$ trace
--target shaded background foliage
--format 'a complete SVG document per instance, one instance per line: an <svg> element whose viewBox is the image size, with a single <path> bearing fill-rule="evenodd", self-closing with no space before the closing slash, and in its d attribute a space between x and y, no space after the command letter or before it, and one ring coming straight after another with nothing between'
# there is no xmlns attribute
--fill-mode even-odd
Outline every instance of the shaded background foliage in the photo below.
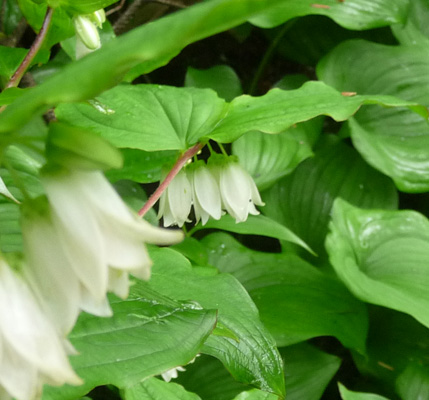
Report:
<svg viewBox="0 0 429 400"><path fill-rule="evenodd" d="M163 165L173 163L180 152L204 137L222 142L254 176L266 205L261 216L236 226L226 217L191 229L187 240L173 249L152 249L153 277L149 282L136 282L127 301L110 298L116 314L111 320L82 315L70 338L81 354L71 361L86 383L80 388L46 388L43 399L76 399L86 395L92 399L275 399L287 393L286 399L417 399L429 397L427 309L429 296L427 193L429 186L428 76L429 10L425 0L325 0L322 5L300 0L254 1L212 0L195 5L193 1L126 1L110 15L102 33L103 49L75 64L70 13L89 12L114 2L95 1L91 10L82 2L61 2L45 47L19 89L2 91L1 104L10 104L0 118L4 163L14 169L31 195L41 194L36 172L45 159L24 145L43 146L52 114L41 114L54 105L57 119L101 135L121 149L125 167L106 173L129 204L137 210L159 181ZM44 7L29 0L3 0L1 9L0 76L3 87L25 55L44 16ZM3 252L21 249L18 207L7 199L0 200L0 245ZM189 363L198 353L202 353L172 384L153 377L170 368ZM8 168L2 167L0 174L14 196L23 197ZM202 116L206 119L192 130L181 119ZM273 86L282 89L266 94ZM204 148L201 159L210 156Z"/></svg>

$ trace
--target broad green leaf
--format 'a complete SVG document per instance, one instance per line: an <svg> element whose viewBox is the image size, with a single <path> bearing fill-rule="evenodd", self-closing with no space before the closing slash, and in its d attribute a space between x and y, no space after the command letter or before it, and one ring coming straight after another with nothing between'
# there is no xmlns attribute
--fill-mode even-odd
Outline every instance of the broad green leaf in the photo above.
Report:
<svg viewBox="0 0 429 400"><path fill-rule="evenodd" d="M260 27L269 28L279 25L295 17L312 14L326 15L331 18L340 25L348 29L357 30L367 29L404 22L408 9L408 0L348 0L344 1L332 0L324 0L319 5L312 0L290 0L282 3L274 8L251 19L251 22Z"/></svg>
<svg viewBox="0 0 429 400"><path fill-rule="evenodd" d="M347 388L340 383L338 384L340 393L343 400L390 400L386 398L386 397L371 393L356 392L348 390Z"/></svg>
<svg viewBox="0 0 429 400"><path fill-rule="evenodd" d="M226 328L234 333L238 340L228 337L210 336L204 345L202 352L219 358L237 381L255 386L265 391L274 393L280 396L284 396L284 379L281 359L271 336L259 320L258 311L245 290L233 276L227 274L209 275L198 273L198 268L192 269L189 262L178 253L170 249L157 249L150 254L154 262L150 286L159 291L177 300L189 302L199 307L218 310L218 321Z"/></svg>
<svg viewBox="0 0 429 400"><path fill-rule="evenodd" d="M74 35L74 30L70 16L63 9L59 8L53 14L51 24L45 40L42 47L49 49L55 44L69 37ZM38 33L40 29L47 11L47 3L37 4L31 0L17 0L23 14L31 27Z"/></svg>
<svg viewBox="0 0 429 400"><path fill-rule="evenodd" d="M316 152L314 158L306 160L298 166L292 174L279 181L267 191L261 194L267 205L261 209L267 216L289 228L303 240L320 256L325 254L324 243L333 202L335 198L339 196L356 205L367 208L381 208L396 209L398 202L398 196L394 186L390 179L384 176L366 164L355 150L341 142L327 145Z"/></svg>
<svg viewBox="0 0 429 400"><path fill-rule="evenodd" d="M63 102L77 102L89 99L98 95L103 91L115 85L134 67L139 66L139 74L149 72L165 64L189 44L238 25L260 12L274 6L284 0L216 0L196 5L135 29L111 41L97 51L68 66L47 80L3 111L0 121L0 132L8 132L13 131L28 121L34 114L42 112ZM130 75L128 79L133 80L137 75ZM30 0L22 0L29 4Z"/></svg>
<svg viewBox="0 0 429 400"><path fill-rule="evenodd" d="M209 262L222 272L234 275L243 285L249 293L258 308L262 321L274 337L278 346L285 346L319 336L335 336L347 347L354 348L364 353L367 327L367 317L365 305L356 300L336 278L327 276L294 254L264 253L247 249L227 234L218 233L204 237L203 242L209 250Z"/></svg>
<svg viewBox="0 0 429 400"><path fill-rule="evenodd" d="M257 235L270 237L294 243L302 247L314 255L314 253L303 240L302 240L290 230L283 225L274 220L262 215L249 215L246 221L241 223L236 223L234 219L229 215L225 215L219 220L210 219L205 225L199 224L190 232L195 232L204 229L220 229L235 233Z"/></svg>
<svg viewBox="0 0 429 400"><path fill-rule="evenodd" d="M429 3L425 0L412 0L410 4L406 22L403 24L392 25L392 31L400 43L406 45L421 44L419 43L429 45Z"/></svg>
<svg viewBox="0 0 429 400"><path fill-rule="evenodd" d="M189 391L196 393L204 400L230 400L239 393L250 388L250 387L240 383L233 379L231 375L225 368L220 361L213 357L202 354L196 358L194 363L186 365L186 372L180 373L176 381L185 387Z"/></svg>
<svg viewBox="0 0 429 400"><path fill-rule="evenodd" d="M226 116L218 123L213 131L207 136L211 139L222 142L232 142L248 131L256 130L267 133L280 133L298 122L302 122L320 115L327 115L340 122L347 119L359 110L361 106L367 104L379 104L390 107L409 106L419 113L427 117L428 110L424 107L390 96L351 95L347 93L343 94L321 82L311 81L306 83L299 89L288 91L273 89L263 96L255 97L245 95L235 98L229 105Z"/></svg>
<svg viewBox="0 0 429 400"><path fill-rule="evenodd" d="M402 399L412 400L416 400L425 399L429 398L429 365L420 365L416 363L410 363L405 370L398 378L396 384L398 392Z"/></svg>
<svg viewBox="0 0 429 400"><path fill-rule="evenodd" d="M0 94L0 104L1 106L10 104L27 91L30 89L28 88L24 89L18 88L9 88L5 90L3 90Z"/></svg>
<svg viewBox="0 0 429 400"><path fill-rule="evenodd" d="M116 0L47 0L47 1L55 4L55 6L63 8L69 12L75 14L89 14L98 10L106 7L118 1Z"/></svg>
<svg viewBox="0 0 429 400"><path fill-rule="evenodd" d="M232 153L238 156L241 165L251 174L260 191L272 186L279 179L289 174L302 161L312 155L311 145L306 131L310 130L318 133L321 121L316 119L306 123L302 123L290 128L286 131L275 135L267 135L256 131L250 132L240 138L232 144Z"/></svg>
<svg viewBox="0 0 429 400"><path fill-rule="evenodd" d="M181 386L175 383L168 383L156 378L150 378L130 388L125 389L122 394L122 399L125 400L202 400L199 396L193 393L187 391Z"/></svg>
<svg viewBox="0 0 429 400"><path fill-rule="evenodd" d="M337 45L343 41L355 38L360 38L388 44L397 44L389 28L371 30L362 32L345 29L327 17L319 15L309 15L290 22L290 28L284 33L275 50L284 57L288 59L299 63L306 66L315 66L319 60ZM273 40L284 27L280 27L266 31L266 35Z"/></svg>
<svg viewBox="0 0 429 400"><path fill-rule="evenodd" d="M363 210L352 206L341 199L337 199L334 203L332 221L330 225L330 232L327 237L326 246L332 264L338 276L355 296L364 301L407 313L429 328L429 315L427 311L429 306L429 221L422 215L413 211L397 211Z"/></svg>
<svg viewBox="0 0 429 400"><path fill-rule="evenodd" d="M229 102L234 98L239 96L243 93L240 80L234 70L230 67L226 65L218 65L204 70L196 69L189 66L185 78L185 87L209 88L213 90L222 98Z"/></svg>
<svg viewBox="0 0 429 400"><path fill-rule="evenodd" d="M123 179L129 179L141 183L151 183L160 181L162 177L162 170L164 165L173 165L177 158L177 153L174 151L146 152L141 150L133 149L120 149L123 159L123 167L120 169L107 171L106 174L112 181Z"/></svg>
<svg viewBox="0 0 429 400"><path fill-rule="evenodd" d="M8 80L10 79L25 57L28 51L27 49L21 48L14 48L10 47L0 46L0 75ZM42 63L46 62L49 58L49 51L40 51L36 56L31 65L38 63Z"/></svg>
<svg viewBox="0 0 429 400"><path fill-rule="evenodd" d="M7 0L2 3L3 5L3 9L0 18L2 29L6 35L10 35L18 25L22 18L22 14L16 1L17 0Z"/></svg>
<svg viewBox="0 0 429 400"><path fill-rule="evenodd" d="M429 78L426 72L429 67L429 55L426 45L402 46L385 46L360 40L345 42L335 49L318 65L318 74L321 79L340 90L352 91L361 94L388 94L429 106ZM424 192L429 190L429 166L426 161L429 157L429 126L427 120L405 108L389 109L378 107L368 107L362 109L350 122L351 137L355 146L368 163L392 178L400 190L408 192Z"/></svg>
<svg viewBox="0 0 429 400"><path fill-rule="evenodd" d="M46 156L49 162L64 166L71 169L75 168L87 170L103 170L113 168L121 168L123 160L120 153L116 148L96 134L90 131L59 122L54 122L49 125L48 139L46 145Z"/></svg>
<svg viewBox="0 0 429 400"><path fill-rule="evenodd" d="M61 388L48 387L44 392L43 400L73 400L99 385L110 384L123 388L132 386L151 376L160 374L171 368L188 363L195 357L216 323L216 311L199 309L173 301L147 288L142 282L131 287L131 296L126 300L112 300L111 304L114 315L110 318L95 317L87 314L81 314L77 324L70 335L71 342L80 354L71 358L71 362L76 372L84 381L84 385L77 387L65 386Z"/></svg>
<svg viewBox="0 0 429 400"><path fill-rule="evenodd" d="M233 400L278 400L278 396L255 389L249 391L243 392L234 398Z"/></svg>
<svg viewBox="0 0 429 400"><path fill-rule="evenodd" d="M207 89L183 88L155 85L127 85L116 87L106 92L96 99L109 109L109 113L102 113L95 108L84 104L63 105L57 108L56 113L59 120L94 130L117 147L125 147L149 151L160 150L185 150L191 145L197 142L199 138L211 132L224 113L225 102L217 96L214 91Z"/></svg>
<svg viewBox="0 0 429 400"><path fill-rule="evenodd" d="M320 400L326 387L340 367L341 361L338 357L325 353L306 343L295 345L281 349L281 353L285 364L285 373L287 400Z"/></svg>
<svg viewBox="0 0 429 400"><path fill-rule="evenodd" d="M416 364L427 367L429 358L429 337L427 328L419 323L409 315L380 307L370 306L370 326L367 343L367 354L364 356L353 354L354 361L357 367L363 376L369 376L374 377L393 393L395 382L400 375L412 364Z"/></svg>

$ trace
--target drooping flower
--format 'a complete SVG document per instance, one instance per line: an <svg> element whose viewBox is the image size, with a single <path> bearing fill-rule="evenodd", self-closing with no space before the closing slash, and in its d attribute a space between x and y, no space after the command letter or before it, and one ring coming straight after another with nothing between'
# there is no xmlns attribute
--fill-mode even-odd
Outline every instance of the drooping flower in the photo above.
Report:
<svg viewBox="0 0 429 400"><path fill-rule="evenodd" d="M100 48L101 44L99 33L97 28L101 28L106 19L104 10L102 9L91 14L85 15L78 15L73 18L73 22L76 34L76 59L80 59L87 54Z"/></svg>
<svg viewBox="0 0 429 400"><path fill-rule="evenodd" d="M192 201L197 222L201 219L204 226L210 217L219 220L222 214L221 203L221 198L218 184L215 178L212 174L209 169L203 161L198 161L188 166L188 174L192 190Z"/></svg>
<svg viewBox="0 0 429 400"><path fill-rule="evenodd" d="M165 382L170 382L172 378L173 379L176 379L178 376L178 372L182 372L186 371L186 369L182 367L179 366L168 370L161 374L162 377Z"/></svg>
<svg viewBox="0 0 429 400"><path fill-rule="evenodd" d="M192 205L192 189L189 180L185 171L181 170L174 178L161 196L159 207L158 218L163 217L163 225L167 227L173 225L178 225L180 228L186 222L191 222L188 218Z"/></svg>
<svg viewBox="0 0 429 400"><path fill-rule="evenodd" d="M62 311L66 317L61 325L62 330L66 331L73 325L78 308L97 315L109 315L110 311L105 295L108 290L123 298L127 298L129 287L129 272L140 279L149 279L151 263L144 243L165 245L179 242L183 237L183 232L162 229L151 225L146 221L138 219L128 208L100 171L82 171L63 169L45 169L41 175L49 203L49 208L36 207L32 204L23 207L23 218L22 222L24 242L29 264L34 273L31 279L41 288L42 295L50 298L65 297L51 307L51 314L58 316ZM41 277L48 275L45 282ZM46 300L47 306L52 301Z"/></svg>
<svg viewBox="0 0 429 400"><path fill-rule="evenodd" d="M44 384L55 385L62 385L66 383L74 385L79 385L83 383L70 366L65 349L65 340L58 335L56 330L39 306L38 302L26 284L9 266L4 259L0 259L0 303L1 307L0 320L0 399L9 398L8 394L18 400L32 400L40 396Z"/></svg>
<svg viewBox="0 0 429 400"><path fill-rule="evenodd" d="M213 157L209 161L209 165L218 181L222 202L222 207L235 219L237 223L246 221L248 214L258 215L259 212L254 205L262 206L265 204L262 200L255 183L250 175L245 169L241 167L236 158L232 156L228 157L221 156Z"/></svg>

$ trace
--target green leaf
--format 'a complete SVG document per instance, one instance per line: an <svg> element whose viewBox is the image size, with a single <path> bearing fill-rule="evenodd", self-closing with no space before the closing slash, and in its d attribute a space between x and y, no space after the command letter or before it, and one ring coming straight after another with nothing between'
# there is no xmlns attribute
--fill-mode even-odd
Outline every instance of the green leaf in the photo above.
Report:
<svg viewBox="0 0 429 400"><path fill-rule="evenodd" d="M376 394L359 392L354 392L349 390L344 386L340 383L338 384L341 396L343 400L390 400L385 397Z"/></svg>
<svg viewBox="0 0 429 400"><path fill-rule="evenodd" d="M297 236L290 230L274 220L262 215L249 215L246 221L237 224L234 219L229 215L225 215L218 220L209 219L205 225L200 224L193 228L192 233L204 229L220 229L235 233L256 235L260 235L274 238L294 243L302 247L314 255L315 254L308 245Z"/></svg>
<svg viewBox="0 0 429 400"><path fill-rule="evenodd" d="M50 49L55 44L69 37L74 35L74 30L70 16L64 10L60 8L53 13L51 24L45 40L44 39L43 48ZM38 33L40 29L47 11L47 3L37 4L31 0L17 0L23 14L31 27Z"/></svg>
<svg viewBox="0 0 429 400"><path fill-rule="evenodd" d="M214 0L196 5L135 29L113 40L95 52L70 65L41 84L3 111L0 121L0 132L11 132L27 122L31 117L63 102L77 102L92 98L115 85L134 67L138 67L138 74L147 73L165 64L189 44L241 24L254 15L275 5L284 0ZM128 74L128 78L132 80L139 75ZM31 0L22 0L29 4Z"/></svg>
<svg viewBox="0 0 429 400"><path fill-rule="evenodd" d="M347 0L343 2L336 0L324 0L321 8L311 0L289 0L251 19L252 24L265 28L270 28L281 24L295 17L312 14L326 15L331 18L340 25L348 29L359 30L374 28L403 22L406 17L408 9L408 1L404 0Z"/></svg>
<svg viewBox="0 0 429 400"><path fill-rule="evenodd" d="M114 181L124 179L129 179L141 183L148 183L159 182L162 177L162 170L164 165L173 165L177 158L177 151L147 152L135 149L120 149L123 160L123 165L121 169L107 171L106 174L110 180Z"/></svg>
<svg viewBox="0 0 429 400"><path fill-rule="evenodd" d="M398 196L392 181L367 165L355 150L341 142L330 145L327 145L316 152L315 157L305 161L298 166L293 173L280 181L261 195L267 205L261 209L267 216L289 228L303 240L320 256L325 255L324 243L333 202L336 197L341 197L352 203L365 208L381 208L396 209L398 202Z"/></svg>
<svg viewBox="0 0 429 400"><path fill-rule="evenodd" d="M197 354L216 323L216 311L199 309L175 302L147 288L142 281L131 287L131 296L126 300L113 300L111 304L114 315L110 318L101 318L82 313L69 338L80 355L71 357L71 362L77 374L83 378L85 383L78 387L65 386L61 388L48 387L44 392L43 400L73 400L99 385L110 384L123 388L132 386L151 376L160 374L171 368L188 363Z"/></svg>
<svg viewBox="0 0 429 400"><path fill-rule="evenodd" d="M274 337L278 346L285 346L319 336L335 336L347 347L354 348L364 353L368 321L365 306L354 298L338 280L323 274L318 270L294 254L263 253L247 249L227 234L218 233L207 236L203 240L209 251L209 262L217 267L221 272L233 274L243 285L249 293L259 310L262 321Z"/></svg>
<svg viewBox="0 0 429 400"><path fill-rule="evenodd" d="M274 394L264 392L259 390L254 389L249 391L243 392L234 398L233 400L278 400L278 396L272 395Z"/></svg>
<svg viewBox="0 0 429 400"><path fill-rule="evenodd" d="M246 132L256 130L267 133L279 133L299 122L305 121L320 115L327 115L338 121L346 120L355 113L363 104L379 104L390 107L407 106L411 107L427 118L428 110L424 107L416 105L419 103L407 102L391 96L350 95L344 95L322 82L309 81L297 90L285 91L278 89L273 89L263 96L255 97L244 95L236 98L230 103L226 116L218 123L213 131L207 136L211 139L222 142L231 142L237 139Z"/></svg>
<svg viewBox="0 0 429 400"><path fill-rule="evenodd" d="M360 40L346 42L340 45L318 65L318 74L324 81L340 90L345 90L365 94L388 94L429 106L429 78L425 71L429 68L429 55L426 45L402 46L385 46ZM368 163L392 178L400 190L408 192L424 192L429 190L429 166L426 161L429 157L429 126L426 119L404 108L388 109L377 107L368 107L361 110L350 122L351 137L355 146Z"/></svg>
<svg viewBox="0 0 429 400"><path fill-rule="evenodd" d="M281 359L271 336L259 320L258 311L245 290L235 278L228 274L212 275L199 274L197 267L194 271L187 260L178 253L170 249L156 249L150 254L154 262L150 284L154 289L180 301L185 301L200 307L218 310L218 318L222 325L234 333L239 341L228 337L210 336L204 345L202 352L219 358L236 380L255 386L265 391L272 392L280 396L284 396L284 379Z"/></svg>
<svg viewBox="0 0 429 400"><path fill-rule="evenodd" d="M398 378L396 384L398 393L402 399L413 400L425 399L429 398L429 365L420 365L416 363L410 363L402 374Z"/></svg>
<svg viewBox="0 0 429 400"><path fill-rule="evenodd" d="M22 18L22 14L16 1L17 0L6 0L3 4L3 8L1 16L0 15L2 29L6 35L10 35L18 25Z"/></svg>
<svg viewBox="0 0 429 400"><path fill-rule="evenodd" d="M123 392L122 397L123 400L202 400L199 396L193 393L188 392L180 385L173 383L168 383L156 378L151 378L130 388L126 388Z"/></svg>
<svg viewBox="0 0 429 400"><path fill-rule="evenodd" d="M71 169L76 168L90 170L94 169L101 170L113 168L120 168L122 165L122 157L118 150L99 136L90 131L59 122L53 122L49 126L48 140L46 146L46 154L48 161Z"/></svg>
<svg viewBox="0 0 429 400"><path fill-rule="evenodd" d="M339 368L342 360L335 356L325 353L306 343L295 345L281 349L281 353L285 363L285 373L287 400L319 400L328 384L334 376Z"/></svg>
<svg viewBox="0 0 429 400"><path fill-rule="evenodd" d="M0 94L0 105L7 105L11 103L31 88L22 89L20 88L13 88L13 87L2 91Z"/></svg>
<svg viewBox="0 0 429 400"><path fill-rule="evenodd" d="M229 102L234 98L239 96L243 93L240 80L234 70L230 67L226 65L218 65L205 70L201 70L190 67L189 66L185 78L185 87L209 88L213 90L222 98Z"/></svg>
<svg viewBox="0 0 429 400"><path fill-rule="evenodd" d="M71 13L76 14L89 14L106 7L118 1L116 0L48 0L48 4L50 1L58 4L58 6L66 10Z"/></svg>
<svg viewBox="0 0 429 400"><path fill-rule="evenodd" d="M422 215L413 211L396 211L362 210L352 206L341 199L337 199L334 204L332 221L330 225L330 232L327 238L326 246L332 264L337 274L355 296L364 301L407 313L411 315L424 325L429 327L429 315L427 311L429 306L429 221Z"/></svg>
<svg viewBox="0 0 429 400"><path fill-rule="evenodd" d="M274 135L267 135L256 131L247 133L232 144L232 153L238 156L241 165L251 174L260 190L264 190L273 185L276 181L292 172L295 167L302 161L312 155L311 145L307 136L307 129L319 133L320 120L315 119L306 123L302 123L284 132Z"/></svg>
<svg viewBox="0 0 429 400"><path fill-rule="evenodd" d="M395 36L401 44L410 45L419 44L419 43L429 45L429 5L426 0L414 0L410 2L408 14L405 24L392 25L392 30Z"/></svg>
<svg viewBox="0 0 429 400"><path fill-rule="evenodd" d="M185 150L191 145L197 142L199 138L208 134L223 115L225 104L223 100L217 97L216 93L208 89L183 88L155 85L128 85L115 87L96 98L111 112L103 113L88 105L82 104L63 105L57 108L56 113L59 120L94 130L117 147L126 147L148 151L161 150Z"/></svg>
<svg viewBox="0 0 429 400"><path fill-rule="evenodd" d="M198 394L203 400L230 400L239 393L249 388L249 387L234 380L229 372L227 371L219 360L213 357L202 354L193 363L186 366L186 371L180 374L176 381L182 385L188 390Z"/></svg>
<svg viewBox="0 0 429 400"><path fill-rule="evenodd" d="M374 377L392 392L395 390L394 384L398 377L412 364L418 364L422 366L427 366L429 358L429 337L427 328L419 323L409 315L381 307L374 306L370 306L370 326L367 343L367 354L364 356L353 354L354 361L362 375Z"/></svg>

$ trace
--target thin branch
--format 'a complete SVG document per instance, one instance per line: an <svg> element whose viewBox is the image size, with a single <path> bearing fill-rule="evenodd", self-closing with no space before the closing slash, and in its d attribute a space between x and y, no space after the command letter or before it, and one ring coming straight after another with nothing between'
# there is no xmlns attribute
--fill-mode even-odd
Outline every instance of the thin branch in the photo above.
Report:
<svg viewBox="0 0 429 400"><path fill-rule="evenodd" d="M143 217L149 210L157 201L161 197L162 193L166 190L168 186L174 178L186 163L190 159L200 151L205 145L201 143L198 143L186 151L177 161L164 180L155 191L148 200L138 213L138 215Z"/></svg>
<svg viewBox="0 0 429 400"><path fill-rule="evenodd" d="M5 89L12 87L17 87L22 77L35 57L39 51L47 35L52 19L53 9L48 7L42 26L36 38L24 59L6 86Z"/></svg>

